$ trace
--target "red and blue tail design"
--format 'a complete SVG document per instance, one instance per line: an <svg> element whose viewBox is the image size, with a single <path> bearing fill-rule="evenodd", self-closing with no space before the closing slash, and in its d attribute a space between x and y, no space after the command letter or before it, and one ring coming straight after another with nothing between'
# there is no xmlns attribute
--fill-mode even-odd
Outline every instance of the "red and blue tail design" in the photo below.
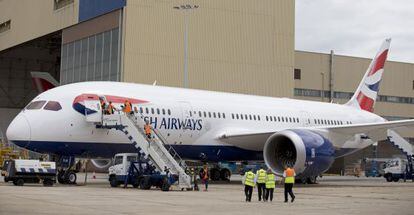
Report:
<svg viewBox="0 0 414 215"><path fill-rule="evenodd" d="M377 54L369 66L361 82L353 96L345 105L352 106L356 108L371 112L375 111L374 110L375 101L376 101L383 72L384 72L384 65L387 58L388 53L390 45L391 39L386 39L379 50Z"/></svg>

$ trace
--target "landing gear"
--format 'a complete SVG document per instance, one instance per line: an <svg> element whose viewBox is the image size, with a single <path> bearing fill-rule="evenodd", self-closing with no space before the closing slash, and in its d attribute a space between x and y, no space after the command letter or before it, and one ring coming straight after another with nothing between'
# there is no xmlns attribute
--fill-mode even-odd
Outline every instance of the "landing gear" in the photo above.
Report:
<svg viewBox="0 0 414 215"><path fill-rule="evenodd" d="M58 172L58 176L57 174L58 182L61 184L76 184L77 178L76 172L71 170L67 171L61 170L59 171Z"/></svg>

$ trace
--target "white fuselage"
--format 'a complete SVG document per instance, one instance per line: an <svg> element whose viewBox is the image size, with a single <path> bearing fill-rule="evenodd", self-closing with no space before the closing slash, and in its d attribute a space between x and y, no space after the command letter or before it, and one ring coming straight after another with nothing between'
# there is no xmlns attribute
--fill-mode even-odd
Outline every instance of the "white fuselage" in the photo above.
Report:
<svg viewBox="0 0 414 215"><path fill-rule="evenodd" d="M42 152L81 155L95 149L106 153L90 153L100 157L107 156L105 147L111 146L108 150L108 155L118 153L111 150L113 146L130 144L128 138L119 131L113 130L97 129L94 124L86 122L84 115L74 109L74 100L78 95L86 94L107 95L146 101L145 103L133 104L137 109L143 108L142 115L150 121L153 127L159 130L166 138L168 143L180 147L198 147L196 154L210 147L216 147L214 152L220 153L220 147L228 147L257 152L262 151L265 142L253 141L229 144L218 137L231 133L256 132L267 132L294 128L334 126L386 121L379 116L369 112L337 104L297 100L285 98L276 98L197 90L114 82L84 82L61 86L45 92L36 97L33 101L58 101L62 108L58 111L53 111L41 109L24 109L11 124L7 132L8 139L21 146ZM335 148L359 149L367 146L373 142L356 138L345 141L331 140ZM121 103L115 103L115 107L120 108ZM71 144L77 144L76 149L70 147ZM238 160L246 160L242 154ZM53 144L59 144L58 148L53 148Z"/></svg>

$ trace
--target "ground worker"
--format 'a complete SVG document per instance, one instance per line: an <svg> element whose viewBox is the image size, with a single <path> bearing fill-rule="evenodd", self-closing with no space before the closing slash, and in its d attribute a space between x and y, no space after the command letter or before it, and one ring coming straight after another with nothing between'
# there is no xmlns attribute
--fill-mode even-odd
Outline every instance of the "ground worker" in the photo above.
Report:
<svg viewBox="0 0 414 215"><path fill-rule="evenodd" d="M109 115L114 113L115 108L114 107L112 104L111 100L107 106L107 107L106 111L108 115L109 113Z"/></svg>
<svg viewBox="0 0 414 215"><path fill-rule="evenodd" d="M208 191L208 187L209 173L208 167L209 166L205 165L200 174L200 176L202 183L203 184L205 185L205 189L202 191Z"/></svg>
<svg viewBox="0 0 414 215"><path fill-rule="evenodd" d="M268 201L270 196L270 202L272 202L273 198L273 193L274 193L276 177L275 176L271 170L272 169L268 169L266 177L265 188L266 186L266 192L265 196L264 201Z"/></svg>
<svg viewBox="0 0 414 215"><path fill-rule="evenodd" d="M124 112L126 114L132 114L132 105L127 99L124 103L123 113Z"/></svg>
<svg viewBox="0 0 414 215"><path fill-rule="evenodd" d="M105 113L106 115L106 104L104 100L105 99L99 98L100 102L101 109L104 115Z"/></svg>
<svg viewBox="0 0 414 215"><path fill-rule="evenodd" d="M263 197L264 200L265 198L265 191L266 175L266 171L262 168L260 168L256 173L257 181L256 179L257 184L258 196L258 200L261 201Z"/></svg>
<svg viewBox="0 0 414 215"><path fill-rule="evenodd" d="M151 127L148 121L146 121L146 124L144 126L144 130L146 137L147 135L148 140L152 139L151 138Z"/></svg>
<svg viewBox="0 0 414 215"><path fill-rule="evenodd" d="M252 192L253 194L253 189L255 185L255 177L256 177L254 173L253 173L251 169L249 169L245 174L243 179L242 181L245 186L244 193L245 191L246 202L251 202Z"/></svg>
<svg viewBox="0 0 414 215"><path fill-rule="evenodd" d="M291 202L293 202L295 198L295 196L293 193L292 189L295 181L295 177L296 175L294 169L290 167L286 166L283 174L284 180L284 189L285 203L288 202L288 192L291 198Z"/></svg>

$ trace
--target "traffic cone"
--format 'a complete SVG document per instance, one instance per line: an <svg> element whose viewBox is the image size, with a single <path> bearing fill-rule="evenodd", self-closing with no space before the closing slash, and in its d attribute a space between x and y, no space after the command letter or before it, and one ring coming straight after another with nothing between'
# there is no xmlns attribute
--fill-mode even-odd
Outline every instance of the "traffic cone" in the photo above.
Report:
<svg viewBox="0 0 414 215"><path fill-rule="evenodd" d="M94 170L92 178L95 179L96 179L96 175Z"/></svg>

